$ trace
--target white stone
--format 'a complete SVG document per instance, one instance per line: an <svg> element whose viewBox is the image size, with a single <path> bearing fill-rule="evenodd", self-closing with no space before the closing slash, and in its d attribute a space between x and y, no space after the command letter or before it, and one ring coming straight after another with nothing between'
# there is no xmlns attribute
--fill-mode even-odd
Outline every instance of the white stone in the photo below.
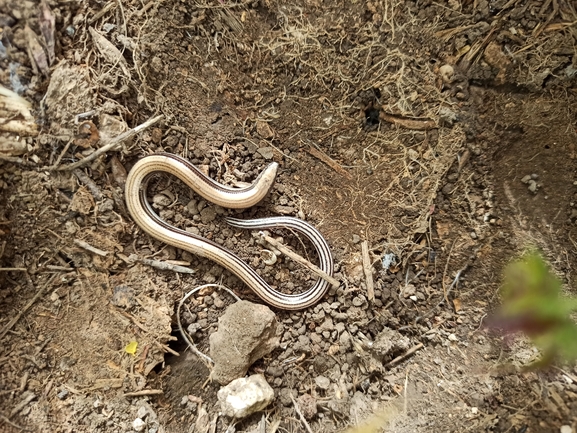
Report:
<svg viewBox="0 0 577 433"><path fill-rule="evenodd" d="M439 73L441 76L442 80L446 83L450 83L453 81L454 75L454 69L451 65L445 64L439 68Z"/></svg>
<svg viewBox="0 0 577 433"><path fill-rule="evenodd" d="M139 432L143 431L146 425L146 424L141 418L137 418L133 421L132 425L133 429L137 432Z"/></svg>
<svg viewBox="0 0 577 433"><path fill-rule="evenodd" d="M328 389L330 386L330 381L327 377L321 376L316 376L314 380L318 388L324 390L328 390Z"/></svg>
<svg viewBox="0 0 577 433"><path fill-rule="evenodd" d="M562 425L560 429L560 433L573 433L573 430L571 426L567 425Z"/></svg>
<svg viewBox="0 0 577 433"><path fill-rule="evenodd" d="M141 406L138 410L136 416L138 417L136 418L145 419L148 414L148 408L147 410L146 406Z"/></svg>
<svg viewBox="0 0 577 433"><path fill-rule="evenodd" d="M245 378L241 378L234 380L218 391L217 396L220 403L223 414L238 419L245 417L263 409L273 401L274 397L274 391L266 381L263 375L258 374Z"/></svg>

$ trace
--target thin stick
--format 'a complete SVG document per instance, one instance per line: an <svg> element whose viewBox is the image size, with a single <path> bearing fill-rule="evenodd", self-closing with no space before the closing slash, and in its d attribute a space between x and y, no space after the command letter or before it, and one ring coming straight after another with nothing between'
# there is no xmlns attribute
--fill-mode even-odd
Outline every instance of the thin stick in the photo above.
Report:
<svg viewBox="0 0 577 433"><path fill-rule="evenodd" d="M408 379L409 371L410 367L409 367L406 372L406 375L404 385L404 411L403 411L406 416L407 413L407 405L408 407L407 400L407 395Z"/></svg>
<svg viewBox="0 0 577 433"><path fill-rule="evenodd" d="M411 348L406 352L404 354L397 357L385 365L385 368L390 367L405 359L413 354L417 351L421 349L424 345L422 342Z"/></svg>
<svg viewBox="0 0 577 433"><path fill-rule="evenodd" d="M107 251L104 251L92 246L89 244L83 241L78 239L74 239L74 244L88 251L100 256L105 257L109 254Z"/></svg>
<svg viewBox="0 0 577 433"><path fill-rule="evenodd" d="M46 289L50 284L54 278L53 276L36 294L18 313L5 327L0 334L0 339L1 341L8 332L19 320L28 310L44 293ZM26 274L30 287L35 288L28 274Z"/></svg>
<svg viewBox="0 0 577 433"><path fill-rule="evenodd" d="M298 415L305 427L308 432L309 433L313 433L308 423L305 418L301 412L299 407L292 394L289 394L291 398L291 400Z"/></svg>
<svg viewBox="0 0 577 433"><path fill-rule="evenodd" d="M9 267L5 268L0 268L0 271L21 271L26 272L27 270L26 268L12 267L13 268Z"/></svg>
<svg viewBox="0 0 577 433"><path fill-rule="evenodd" d="M329 156L323 152L315 148L311 147L306 150L309 154L323 162L333 169L333 170L347 178L347 179L352 180L352 176L338 163Z"/></svg>
<svg viewBox="0 0 577 433"><path fill-rule="evenodd" d="M180 354L176 351L172 349L168 346L161 343L157 341L153 341L153 343L160 347L160 348L166 352L168 352L175 356L180 356Z"/></svg>
<svg viewBox="0 0 577 433"><path fill-rule="evenodd" d="M91 24L93 23L102 17L117 5L115 1L111 1L89 19L88 23Z"/></svg>
<svg viewBox="0 0 577 433"><path fill-rule="evenodd" d="M391 114L381 111L379 115L379 119L386 121L407 129L416 130L427 130L437 128L436 124L433 120L429 119L412 119L395 116Z"/></svg>
<svg viewBox="0 0 577 433"><path fill-rule="evenodd" d="M46 265L46 268L51 271L59 271L70 272L75 270L74 268L61 266L57 265Z"/></svg>
<svg viewBox="0 0 577 433"><path fill-rule="evenodd" d="M13 417L15 415L21 411L28 403L36 398L36 394L30 394L13 408L8 417L9 418Z"/></svg>
<svg viewBox="0 0 577 433"><path fill-rule="evenodd" d="M72 164L56 168L57 171L72 170L84 166L109 151L114 149L125 141L131 138L138 133L151 126L163 119L164 115L159 115L147 121L140 125L121 134L114 138L107 144L88 156Z"/></svg>
<svg viewBox="0 0 577 433"><path fill-rule="evenodd" d="M0 161L5 161L23 165L25 166L29 166L33 167L37 164L35 164L29 161L23 159L19 157L14 157L10 156L0 155Z"/></svg>
<svg viewBox="0 0 577 433"><path fill-rule="evenodd" d="M293 260L307 268L322 278L330 283L334 288L338 288L340 286L340 282L331 276L326 273L303 257L293 251L273 238L267 235L263 232L258 232L261 238L284 254L291 258Z"/></svg>
<svg viewBox="0 0 577 433"><path fill-rule="evenodd" d="M446 287L445 280L450 260L452 252L456 242L456 239L451 246L447 259L447 261L444 270L442 280L443 292L444 298L447 304L448 305L449 305L447 289Z"/></svg>
<svg viewBox="0 0 577 433"><path fill-rule="evenodd" d="M366 240L361 243L363 268L366 280L367 290L367 294L369 301L373 302L375 297L374 290L374 285L372 273L372 267L370 259L368 242Z"/></svg>
<svg viewBox="0 0 577 433"><path fill-rule="evenodd" d="M158 395L163 394L163 390L157 389L152 389L148 390L144 390L132 392L124 393L123 396L126 397L135 397L153 395Z"/></svg>
<svg viewBox="0 0 577 433"><path fill-rule="evenodd" d="M165 270L182 273L189 274L195 273L195 270L191 269L191 268L174 264L163 261L141 258L135 254L131 254L128 258L129 261L135 261L155 268L161 270Z"/></svg>
<svg viewBox="0 0 577 433"><path fill-rule="evenodd" d="M87 187L93 196L96 201L100 201L103 197L102 193L94 181L87 175L79 169L75 169L73 172L75 176L79 179L79 181Z"/></svg>
<svg viewBox="0 0 577 433"><path fill-rule="evenodd" d="M9 420L9 418L2 414L0 414L0 421L2 421L8 424L17 429L25 431L31 431L30 429L20 426L16 424Z"/></svg>
<svg viewBox="0 0 577 433"><path fill-rule="evenodd" d="M48 167L47 170L52 170L56 169L59 165L62 159L68 150L71 145L73 141L74 140L69 140L62 151L61 152L58 157L54 164Z"/></svg>

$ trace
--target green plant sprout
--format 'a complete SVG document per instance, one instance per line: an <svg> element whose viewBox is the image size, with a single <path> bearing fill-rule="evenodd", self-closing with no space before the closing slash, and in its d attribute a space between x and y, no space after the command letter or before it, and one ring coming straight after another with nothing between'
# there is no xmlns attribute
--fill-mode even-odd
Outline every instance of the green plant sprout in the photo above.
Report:
<svg viewBox="0 0 577 433"><path fill-rule="evenodd" d="M522 332L530 338L532 342L541 352L541 358L527 367L530 369L547 367L557 361L571 362L577 359L577 326L571 317L572 312L577 311L577 298L561 296L562 283L551 271L539 253L530 250L518 260L507 266L504 275L504 282L500 292L502 299L502 304L499 310L490 320L490 326L502 329L507 334Z"/></svg>

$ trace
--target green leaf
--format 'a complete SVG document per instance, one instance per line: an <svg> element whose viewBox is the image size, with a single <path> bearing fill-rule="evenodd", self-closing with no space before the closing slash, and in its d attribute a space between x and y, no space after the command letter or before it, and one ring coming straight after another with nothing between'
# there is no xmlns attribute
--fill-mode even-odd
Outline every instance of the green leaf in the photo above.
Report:
<svg viewBox="0 0 577 433"><path fill-rule="evenodd" d="M551 271L547 264L537 252L531 250L519 260L512 263L505 269L504 280L500 293L502 298L502 305L492 322L500 326L506 332L510 333L522 331L531 338L533 343L541 350L546 363L558 358L568 361L577 359L577 326L570 316L573 312L577 311L577 298L562 296L562 283Z"/></svg>

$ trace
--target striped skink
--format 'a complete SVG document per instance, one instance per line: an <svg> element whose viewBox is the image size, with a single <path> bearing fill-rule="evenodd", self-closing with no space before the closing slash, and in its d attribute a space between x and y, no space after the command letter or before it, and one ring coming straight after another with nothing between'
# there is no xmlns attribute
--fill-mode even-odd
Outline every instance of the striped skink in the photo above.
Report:
<svg viewBox="0 0 577 433"><path fill-rule="evenodd" d="M278 164L272 162L249 187L240 189L227 187L209 178L187 160L174 154L160 153L141 158L133 167L127 177L125 189L127 207L132 217L139 227L151 236L161 241L199 256L208 258L232 272L251 288L262 300L277 308L288 310L296 310L306 308L318 302L325 294L329 286L329 282L319 278L311 288L301 294L284 294L270 287L256 271L233 253L212 241L177 228L162 220L154 211L146 198L147 183L150 175L155 172L164 172L174 175L207 200L223 207L242 209L251 207L263 199L274 182ZM314 227L300 219L282 216L278 217L244 220L228 218L226 222L235 227L253 229L286 228L299 232L309 239L317 251L320 261L319 268L331 277L334 269L332 256L326 241Z"/></svg>

